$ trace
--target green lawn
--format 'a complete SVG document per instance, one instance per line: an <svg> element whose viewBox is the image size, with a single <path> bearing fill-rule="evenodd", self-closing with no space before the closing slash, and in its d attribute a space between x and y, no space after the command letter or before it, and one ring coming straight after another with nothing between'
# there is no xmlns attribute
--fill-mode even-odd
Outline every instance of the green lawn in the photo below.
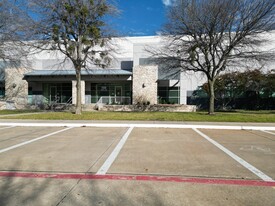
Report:
<svg viewBox="0 0 275 206"><path fill-rule="evenodd" d="M49 120L130 120L128 121L136 120L159 121L192 121L215 122L275 122L275 111L247 111L225 112L218 112L214 115L208 116L207 112L185 113L159 112L85 112L81 115L77 115L67 112L49 112L37 114L29 114L23 115L22 112L17 116L1 116L1 114L7 114L7 113L0 111L0 119L26 119ZM16 111L13 111L13 115Z"/></svg>
<svg viewBox="0 0 275 206"><path fill-rule="evenodd" d="M0 116L2 115L19 114L30 113L41 112L38 110L0 110Z"/></svg>

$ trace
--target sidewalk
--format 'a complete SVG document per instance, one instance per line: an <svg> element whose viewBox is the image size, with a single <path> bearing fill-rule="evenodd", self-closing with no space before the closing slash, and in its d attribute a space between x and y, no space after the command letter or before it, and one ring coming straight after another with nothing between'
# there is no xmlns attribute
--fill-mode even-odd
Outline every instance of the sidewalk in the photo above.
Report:
<svg viewBox="0 0 275 206"><path fill-rule="evenodd" d="M275 123L246 123L240 122L242 123L234 122L195 122L161 121L117 121L95 120L20 120L0 119L0 126L39 126L58 127L56 126L63 127L132 127L155 128L196 128L203 129L201 128L210 129L224 129L243 130L241 129L250 130L275 130Z"/></svg>

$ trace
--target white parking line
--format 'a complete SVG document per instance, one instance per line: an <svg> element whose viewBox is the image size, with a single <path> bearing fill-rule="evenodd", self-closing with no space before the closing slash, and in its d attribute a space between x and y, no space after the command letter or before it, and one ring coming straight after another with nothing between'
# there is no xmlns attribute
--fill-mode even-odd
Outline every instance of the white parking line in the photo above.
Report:
<svg viewBox="0 0 275 206"><path fill-rule="evenodd" d="M68 128L66 128L52 133L36 138L28 141L17 144L4 149L2 149L0 150L0 154L14 149L31 143L45 138L59 133L63 132L67 130L72 129L72 127Z"/></svg>
<svg viewBox="0 0 275 206"><path fill-rule="evenodd" d="M270 134L275 135L275 133L263 130L260 131Z"/></svg>
<svg viewBox="0 0 275 206"><path fill-rule="evenodd" d="M127 140L134 127L130 127L127 131L123 136L120 141L117 145L113 151L96 174L97 175L105 175L117 157L122 148Z"/></svg>
<svg viewBox="0 0 275 206"><path fill-rule="evenodd" d="M10 127L6 127L0 128L0 130L2 130L12 128L17 127L15 126L8 126Z"/></svg>
<svg viewBox="0 0 275 206"><path fill-rule="evenodd" d="M195 128L192 129L211 143L217 147L225 153L235 160L243 166L249 170L260 178L265 181L274 181L273 179L262 172L244 160L230 151L226 148L221 145L217 142L212 139L197 129Z"/></svg>
<svg viewBox="0 0 275 206"><path fill-rule="evenodd" d="M60 123L39 123L19 122L15 123L9 122L0 122L0 126L11 126L32 127L91 127L118 128L125 127L146 128L164 128L185 129L189 128L206 129L218 129L239 130L262 130L275 131L275 126L258 126L236 125L207 125L201 124L203 125L189 124L178 124L172 123L168 124L162 123L158 124L152 123L145 123L147 124L141 123L68 123L64 122Z"/></svg>

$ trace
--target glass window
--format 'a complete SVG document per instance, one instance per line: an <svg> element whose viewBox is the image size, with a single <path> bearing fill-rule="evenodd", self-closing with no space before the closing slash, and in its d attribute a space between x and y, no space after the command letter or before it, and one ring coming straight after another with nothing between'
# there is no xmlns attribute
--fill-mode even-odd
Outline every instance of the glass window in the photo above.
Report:
<svg viewBox="0 0 275 206"><path fill-rule="evenodd" d="M62 103L66 103L71 99L72 95L72 84L70 83L47 83L43 84L43 95L45 98L45 102L53 102Z"/></svg>
<svg viewBox="0 0 275 206"><path fill-rule="evenodd" d="M180 100L179 87L158 87L158 103L161 104L179 104Z"/></svg>
<svg viewBox="0 0 275 206"><path fill-rule="evenodd" d="M126 100L128 105L131 100L132 89L131 83L92 83L91 86L91 103L97 103L101 97L104 98L104 103L113 104L125 104Z"/></svg>

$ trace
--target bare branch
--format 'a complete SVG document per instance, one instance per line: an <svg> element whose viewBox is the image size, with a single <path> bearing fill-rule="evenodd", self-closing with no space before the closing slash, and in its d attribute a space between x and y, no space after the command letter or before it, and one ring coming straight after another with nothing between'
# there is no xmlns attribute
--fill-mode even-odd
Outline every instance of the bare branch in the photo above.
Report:
<svg viewBox="0 0 275 206"><path fill-rule="evenodd" d="M31 26L33 28L26 31L26 36L35 41L28 41L29 45L36 51L51 50L58 51L65 55L65 58L69 59L72 63L76 72L77 82L77 98L76 113L81 113L80 83L81 79L81 70L84 69L89 70L93 64L94 65L104 68L110 64L111 58L111 53L114 49L112 45L110 44L111 36L110 30L106 20L107 16L115 15L117 13L117 9L106 0L31 0L29 6L36 17L32 19Z"/></svg>
<svg viewBox="0 0 275 206"><path fill-rule="evenodd" d="M157 61L164 64L169 69L181 68L182 71L192 71L204 73L207 77L209 82L214 83L220 73L230 68L229 66L239 64L240 67L245 63L268 61L275 57L273 49L267 49L268 40L265 35L275 28L275 0L266 0L268 1L257 0L178 0L168 13L168 21L163 30L162 35L164 40L163 45L160 49L148 50Z"/></svg>

